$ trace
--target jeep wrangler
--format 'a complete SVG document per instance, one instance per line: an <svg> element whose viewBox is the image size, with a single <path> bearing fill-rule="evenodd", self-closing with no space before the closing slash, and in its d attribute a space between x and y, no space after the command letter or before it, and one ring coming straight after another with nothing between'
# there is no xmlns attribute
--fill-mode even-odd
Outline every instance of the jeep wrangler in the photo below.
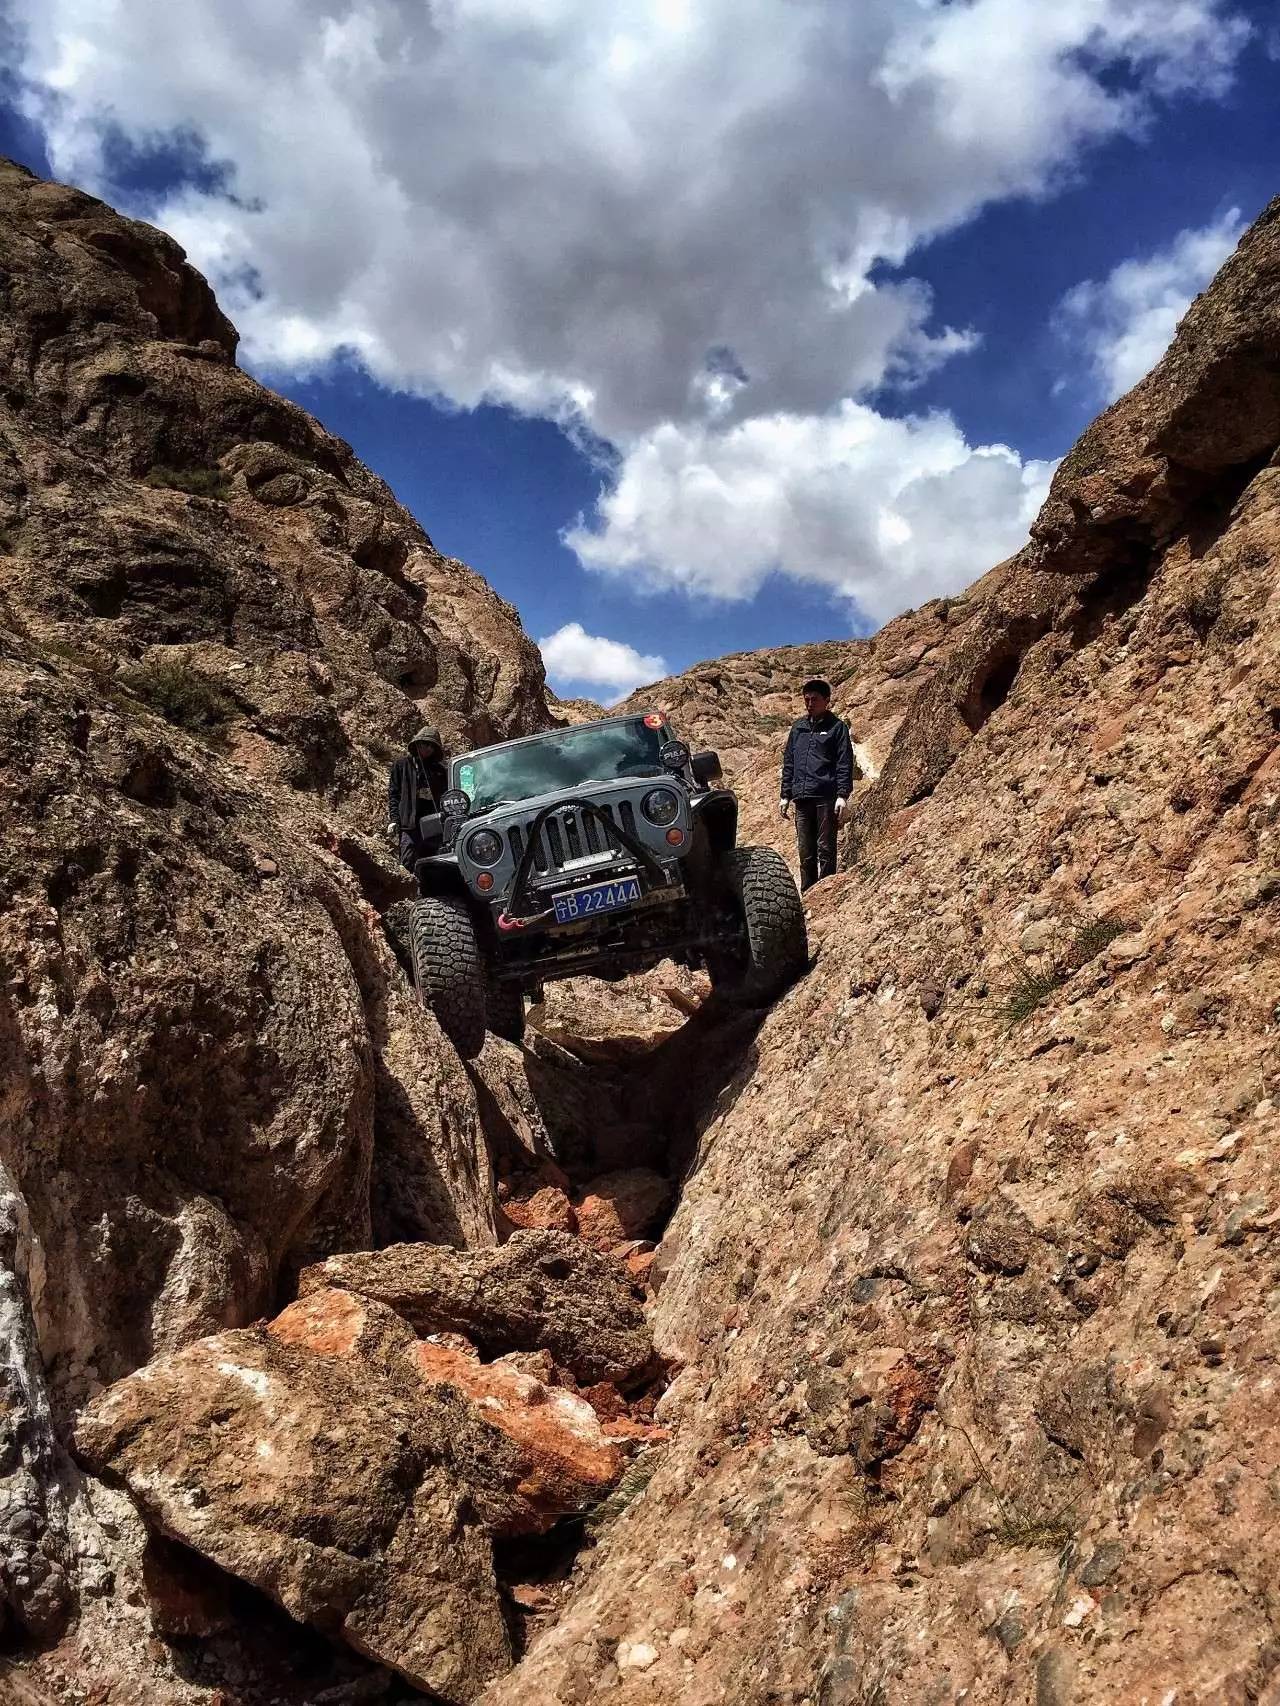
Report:
<svg viewBox="0 0 1280 1706"><path fill-rule="evenodd" d="M525 999L551 980L587 974L614 980L670 958L709 972L715 989L729 1000L757 1005L776 997L807 965L806 917L786 862L772 848L736 846L738 806L734 792L712 786L722 774L715 752L691 753L659 712L610 717L481 748L452 760L439 811L419 820L423 855L414 864L419 893L410 922L411 957L418 992L464 1059L479 1053L487 1030L517 1043L523 1035Z"/></svg>

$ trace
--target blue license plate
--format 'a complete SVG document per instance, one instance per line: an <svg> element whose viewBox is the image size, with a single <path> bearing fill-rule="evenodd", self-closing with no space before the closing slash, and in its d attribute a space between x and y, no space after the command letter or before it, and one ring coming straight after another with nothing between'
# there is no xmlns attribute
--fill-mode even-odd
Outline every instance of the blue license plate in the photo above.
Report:
<svg viewBox="0 0 1280 1706"><path fill-rule="evenodd" d="M554 902L556 923L575 922L598 913L620 909L635 903L642 899L638 877L630 877L556 896Z"/></svg>

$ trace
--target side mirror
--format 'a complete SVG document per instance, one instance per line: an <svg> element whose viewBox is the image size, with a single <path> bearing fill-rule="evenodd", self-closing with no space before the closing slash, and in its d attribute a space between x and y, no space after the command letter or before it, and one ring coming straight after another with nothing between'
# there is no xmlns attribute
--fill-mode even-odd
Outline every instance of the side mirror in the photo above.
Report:
<svg viewBox="0 0 1280 1706"><path fill-rule="evenodd" d="M697 783L704 788L723 778L723 771L717 752L710 750L705 750L692 755L691 764L694 777Z"/></svg>
<svg viewBox="0 0 1280 1706"><path fill-rule="evenodd" d="M436 851L444 843L444 820L440 813L423 814L418 821L420 840L424 849L428 851Z"/></svg>

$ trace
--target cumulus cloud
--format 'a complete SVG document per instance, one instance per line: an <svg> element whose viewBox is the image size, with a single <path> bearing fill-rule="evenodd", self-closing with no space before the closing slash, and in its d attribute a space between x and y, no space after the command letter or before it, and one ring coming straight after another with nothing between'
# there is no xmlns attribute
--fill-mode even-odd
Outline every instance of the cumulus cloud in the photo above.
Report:
<svg viewBox="0 0 1280 1706"><path fill-rule="evenodd" d="M564 625L554 633L538 641L549 676L556 687L570 688L585 685L610 689L613 698L621 698L641 685L660 679L668 673L666 662L661 656L641 654L632 646L601 636L588 634L580 623L575 621Z"/></svg>
<svg viewBox="0 0 1280 1706"><path fill-rule="evenodd" d="M903 269L913 248L1002 196L1048 193L1090 144L1141 128L1155 100L1222 91L1248 29L1218 0L760 0L435 0L218 0L0 0L21 36L13 61L57 172L110 194L118 149L180 151L201 168L141 210L175 233L218 287L258 368L296 373L351 354L384 384L472 406L485 399L555 420L622 455L618 507L641 469L686 447L699 458L676 483L687 493L705 465L724 483L747 445L792 424L819 460L790 468L790 497L774 511L804 524L769 541L784 572L833 578L840 549L859 547L858 585L883 500L864 480L861 511L818 493L841 478L839 443L853 402L888 384L904 388L973 345L972 331L935 324L930 291ZM973 448L969 476L948 469L936 501L1004 471L1003 539L1024 511L1027 480L1008 451ZM652 559L654 576L694 581L688 553ZM592 563L616 529L607 515L580 537ZM923 429L888 423L880 439L917 449ZM901 491L920 476L908 460L889 483Z"/></svg>
<svg viewBox="0 0 1280 1706"><path fill-rule="evenodd" d="M1099 397L1110 402L1144 377L1169 347L1178 322L1195 295L1206 286L1239 241L1243 226L1240 210L1232 207L1203 228L1182 230L1169 245L1146 256L1125 260L1102 281L1084 281L1066 294L1060 307L1059 324L1069 340L1084 353Z"/></svg>
<svg viewBox="0 0 1280 1706"><path fill-rule="evenodd" d="M956 590L1018 547L1047 492L1053 463L1026 462L1006 446L969 447L951 418L943 413L892 420L850 401L831 417L776 415L743 422L728 431L665 424L632 446L591 524L581 522L566 534L566 541L591 568L728 599L750 598L773 571L824 585L875 621L936 594Z"/></svg>

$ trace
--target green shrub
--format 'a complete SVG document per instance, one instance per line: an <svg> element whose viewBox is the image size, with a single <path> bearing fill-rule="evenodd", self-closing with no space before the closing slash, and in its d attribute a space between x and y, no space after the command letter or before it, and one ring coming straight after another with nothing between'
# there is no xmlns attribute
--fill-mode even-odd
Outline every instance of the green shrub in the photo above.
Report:
<svg viewBox="0 0 1280 1706"><path fill-rule="evenodd" d="M154 488L181 491L194 495L214 499L224 499L231 487L230 477L220 467L190 468L175 468L159 465L152 468L144 477L144 483Z"/></svg>
<svg viewBox="0 0 1280 1706"><path fill-rule="evenodd" d="M1132 926L1111 914L1095 919L1068 918L1063 921L1064 931L1045 964L1035 969L1024 955L1015 961L1013 982L1003 1008L1004 1020L1011 1027L1025 1020L1047 996L1063 985L1073 974L1099 955L1111 942L1128 933Z"/></svg>
<svg viewBox="0 0 1280 1706"><path fill-rule="evenodd" d="M186 660L158 659L145 662L126 677L126 684L135 695L150 705L170 723L197 733L213 734L232 718L236 710L235 701L214 683L198 672Z"/></svg>
<svg viewBox="0 0 1280 1706"><path fill-rule="evenodd" d="M651 1449L635 1459L627 1466L613 1491L589 1510L584 1519L584 1525L588 1532L597 1536L624 1512L631 1502L645 1490L657 1469L661 1453Z"/></svg>
<svg viewBox="0 0 1280 1706"><path fill-rule="evenodd" d="M1007 1025L1012 1026L1022 1022L1038 1007L1043 1000L1066 981L1067 971L1059 964L1052 964L1040 971L1034 971L1026 964L1017 969L1013 986L1004 1004L1003 1012Z"/></svg>
<svg viewBox="0 0 1280 1706"><path fill-rule="evenodd" d="M1111 942L1128 933L1129 927L1124 921L1110 915L1084 922L1076 931L1070 944L1069 955L1072 967L1078 969L1099 955Z"/></svg>

